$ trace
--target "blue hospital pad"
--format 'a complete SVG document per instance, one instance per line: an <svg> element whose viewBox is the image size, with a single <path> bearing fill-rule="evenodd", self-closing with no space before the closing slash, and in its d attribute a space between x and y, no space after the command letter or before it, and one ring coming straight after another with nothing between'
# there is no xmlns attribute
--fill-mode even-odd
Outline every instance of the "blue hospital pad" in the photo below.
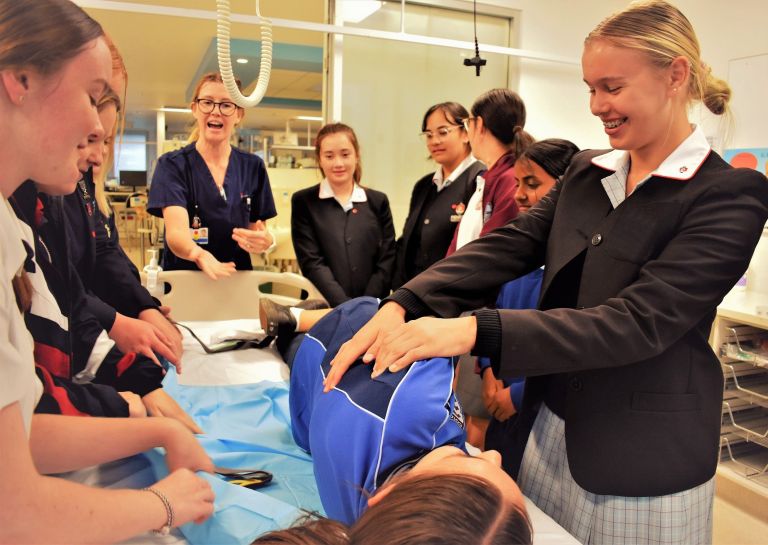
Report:
<svg viewBox="0 0 768 545"><path fill-rule="evenodd" d="M296 445L292 437L288 399L288 383L265 381L253 384L222 386L179 386L175 369L170 368L164 381L164 388L206 432L198 439L217 467L264 469L274 475L273 481L262 489L253 490L230 484L218 476L202 474L211 484L216 495L214 516L201 525L187 524L180 528L191 544L248 544L264 532L290 526L307 511L324 514L317 490L311 457ZM154 450L148 456L158 479L168 474L163 456Z"/></svg>

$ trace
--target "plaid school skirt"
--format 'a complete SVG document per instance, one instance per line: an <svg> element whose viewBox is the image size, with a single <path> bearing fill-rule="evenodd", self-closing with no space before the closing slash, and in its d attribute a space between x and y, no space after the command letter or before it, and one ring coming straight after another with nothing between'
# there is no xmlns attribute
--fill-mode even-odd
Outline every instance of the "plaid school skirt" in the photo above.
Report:
<svg viewBox="0 0 768 545"><path fill-rule="evenodd" d="M707 482L694 488L674 494L652 497L628 497L593 494L580 487L571 476L566 454L564 421L542 404L529 438L523 458L518 483L523 492L541 509L582 543L598 545L673 544L698 545L711 543L714 477Z"/></svg>

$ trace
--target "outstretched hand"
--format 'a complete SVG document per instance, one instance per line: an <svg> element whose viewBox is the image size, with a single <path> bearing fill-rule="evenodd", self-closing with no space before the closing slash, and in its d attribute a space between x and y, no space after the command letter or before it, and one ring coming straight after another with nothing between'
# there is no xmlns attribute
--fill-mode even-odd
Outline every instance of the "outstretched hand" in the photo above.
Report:
<svg viewBox="0 0 768 545"><path fill-rule="evenodd" d="M394 302L388 302L348 341L343 344L331 362L331 369L324 382L324 393L334 389L351 365L362 356L365 363L372 363L382 346L384 333L405 324L405 308Z"/></svg>
<svg viewBox="0 0 768 545"><path fill-rule="evenodd" d="M267 229L266 225L263 221L259 220L253 224L254 229L246 228L234 228L232 238L237 242L241 249L249 253L260 253L266 251L271 245L273 241L273 237Z"/></svg>
<svg viewBox="0 0 768 545"><path fill-rule="evenodd" d="M446 319L431 317L424 317L404 324L384 334L381 347L377 352L372 377L376 377L385 371L396 372L418 360L434 357L449 357L469 352L475 344L477 326L475 316Z"/></svg>
<svg viewBox="0 0 768 545"><path fill-rule="evenodd" d="M372 374L374 378L385 371L396 372L417 360L433 357L448 357L467 352L475 345L477 329L475 316L447 319L428 317L405 323L405 310L398 303L390 302L384 305L365 326L360 329L350 340L344 343L331 363L331 369L324 382L324 391L328 392L337 385L349 367L361 356L364 363L375 362Z"/></svg>

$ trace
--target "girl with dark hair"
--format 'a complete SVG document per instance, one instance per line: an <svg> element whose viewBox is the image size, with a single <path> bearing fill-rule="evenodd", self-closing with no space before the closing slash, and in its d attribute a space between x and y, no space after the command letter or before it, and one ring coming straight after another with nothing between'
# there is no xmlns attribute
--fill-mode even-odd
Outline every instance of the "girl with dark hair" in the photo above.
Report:
<svg viewBox="0 0 768 545"><path fill-rule="evenodd" d="M266 221L277 214L264 162L258 156L240 151L230 144L235 126L243 119L244 110L232 102L219 74L210 73L202 76L196 86L190 106L196 122L189 144L180 150L169 152L158 159L149 193L148 212L164 219L165 237L162 265L164 270L200 270L213 279L230 275L236 270L252 270L251 254L259 254L274 247L274 236L267 230Z"/></svg>
<svg viewBox="0 0 768 545"><path fill-rule="evenodd" d="M475 457L466 454L463 412L452 390L454 375L452 358L436 358L417 362L409 369L371 381L368 366L358 361L330 395L323 395L323 380L337 351L377 311L379 300L367 297L348 301L322 317L305 336L291 364L290 403L292 431L296 443L311 454L320 497L328 517L352 526L347 530L330 522L330 532L321 532L335 543L373 544L442 543L531 543L531 530L522 495L512 479L501 469L499 452L487 451ZM329 525L320 523L282 533L305 536L318 534L318 529ZM344 422L344 433L339 435L338 423ZM281 543L265 538L256 543Z"/></svg>
<svg viewBox="0 0 768 545"><path fill-rule="evenodd" d="M502 465L511 476L517 477L522 449L514 442L518 431L516 421L517 412L522 404L524 381L522 377L506 377L503 381L496 378L490 358L482 357L478 359L478 369L482 378L482 398L486 409L491 418L485 436L485 448L497 450L502 454ZM515 168L518 184L515 198L521 214L527 213L552 190L556 183L565 173L573 157L580 149L567 139L546 139L531 144L516 161ZM497 309L537 309L545 267L541 267L520 278L508 282L503 286L495 304Z"/></svg>
<svg viewBox="0 0 768 545"><path fill-rule="evenodd" d="M37 0L32 10L27 2L0 0L0 193L0 268L2 272L0 316L0 453L0 543L87 543L120 541L152 529L164 528L206 518L212 511L211 487L189 470L212 470L212 465L190 432L171 419L97 419L31 414L43 388L35 377L32 339L25 328L21 311L29 308L34 289L28 275L36 270L33 241L24 225L17 220L7 200L26 179L33 179L52 194L64 195L73 192L81 175L77 165L90 134L104 134L95 108L110 79L111 61L101 27L77 6L67 0ZM171 475L147 490L99 490L40 474L60 473L132 455L156 446L166 447Z"/></svg>
<svg viewBox="0 0 768 545"><path fill-rule="evenodd" d="M401 236L397 242L397 254L392 286L396 289L445 256L454 234L457 223L461 220L470 197L475 190L477 177L486 167L472 155L467 132L461 121L470 116L463 106L456 102L445 102L431 106L424 115L421 130L431 157L438 165L438 169L417 181L412 192L409 210Z"/></svg>
<svg viewBox="0 0 768 545"><path fill-rule="evenodd" d="M332 123L321 128L317 135L315 148L318 164L324 178L318 185L295 192L292 197L291 232L294 248L301 271L320 291L331 306L336 306L351 298L365 295L383 297L389 294L395 257L394 229L388 198L384 193L360 186L362 172L358 140L352 128L341 123Z"/></svg>
<svg viewBox="0 0 768 545"><path fill-rule="evenodd" d="M714 77L701 59L698 41L689 20L674 6L662 0L638 1L602 21L585 39L581 65L592 114L599 118L613 150L577 153L565 176L537 205L507 226L477 240L399 289L366 326L340 351L326 380L326 390L337 385L346 368L361 356L368 362L376 359L373 377L385 377L423 356L454 354L469 350L492 359L497 377L527 376L519 420L538 409L524 453L518 482L526 495L583 543L710 543L715 472L718 459L723 388L722 369L707 340L718 305L747 268L768 216L768 182L756 170L731 167L711 148L701 128L689 123L689 104L700 100L716 116L726 111L730 93L727 83ZM500 285L546 264L538 310L480 310L468 317L450 318L496 298Z"/></svg>
<svg viewBox="0 0 768 545"><path fill-rule="evenodd" d="M465 213L456 229L453 240L446 254L450 255L467 243L509 222L517 216L518 210L514 195L517 188L514 167L515 161L534 139L523 130L526 120L526 110L522 99L518 94L508 89L493 89L480 96L471 107L471 115L463 120L474 155L486 164L488 169L477 181L476 191L470 200Z"/></svg>

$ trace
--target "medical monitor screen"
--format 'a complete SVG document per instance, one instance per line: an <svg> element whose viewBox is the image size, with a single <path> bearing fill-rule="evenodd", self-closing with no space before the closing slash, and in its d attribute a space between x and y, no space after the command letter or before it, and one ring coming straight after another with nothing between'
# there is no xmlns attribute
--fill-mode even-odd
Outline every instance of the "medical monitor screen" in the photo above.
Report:
<svg viewBox="0 0 768 545"><path fill-rule="evenodd" d="M143 132L126 132L122 138L116 139L115 153L116 153L114 170L116 175L123 171L148 171L147 142L147 134Z"/></svg>
<svg viewBox="0 0 768 545"><path fill-rule="evenodd" d="M121 186L144 187L147 185L147 171L145 170L138 171L128 170L121 170L119 176Z"/></svg>

